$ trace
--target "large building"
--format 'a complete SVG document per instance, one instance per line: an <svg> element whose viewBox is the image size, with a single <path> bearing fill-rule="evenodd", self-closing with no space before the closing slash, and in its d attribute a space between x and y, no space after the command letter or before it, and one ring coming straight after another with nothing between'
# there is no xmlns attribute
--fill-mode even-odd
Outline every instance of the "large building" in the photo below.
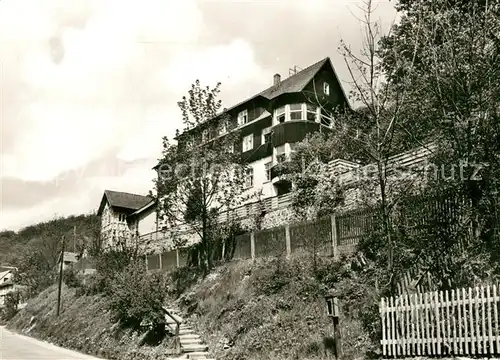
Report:
<svg viewBox="0 0 500 360"><path fill-rule="evenodd" d="M278 165L287 159L293 150L294 144L303 140L308 133L319 131L330 131L334 120L332 110L348 107L348 102L329 58L326 58L284 79L279 74L275 74L270 87L246 100L225 110L225 115L230 118L230 123L222 126L216 121L200 124L204 129L191 129L176 137L180 148L187 142L201 143L222 135L229 129L237 129L242 137L234 147L234 151L241 152L243 158L250 166L247 183L254 189L262 190L262 199L282 195L289 191L290 184L279 177Z"/></svg>
<svg viewBox="0 0 500 360"><path fill-rule="evenodd" d="M329 57L314 64L283 79L278 73L271 79L271 86L246 100L226 109L224 113L230 123L222 126L214 119L199 125L203 129L197 128L188 130L177 136L178 147L184 147L191 143L207 142L219 136L223 136L232 129L237 129L240 136L239 141L234 144L233 151L241 153L243 159L248 166L245 180L248 187L261 193L261 200L273 207L284 203L278 200L289 192L291 184L281 177L278 165L288 159L296 143L302 141L310 132L330 132L335 119L332 114L335 109L341 110L350 107ZM166 236L158 222L158 216L152 215L156 205L150 198L138 195L106 191L102 199L98 214L102 216L102 232L110 245L124 236L133 237L146 241L156 241ZM248 209L243 212L248 214ZM155 169L159 169L160 163Z"/></svg>

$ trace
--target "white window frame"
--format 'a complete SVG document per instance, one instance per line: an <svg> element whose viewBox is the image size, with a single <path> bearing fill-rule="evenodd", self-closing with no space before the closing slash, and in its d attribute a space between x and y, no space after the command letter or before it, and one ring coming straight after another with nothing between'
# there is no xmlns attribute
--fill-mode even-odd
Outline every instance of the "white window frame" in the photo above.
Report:
<svg viewBox="0 0 500 360"><path fill-rule="evenodd" d="M253 167L249 166L249 167L245 169L244 180L244 184L245 188L250 188L253 186L254 182L254 174Z"/></svg>
<svg viewBox="0 0 500 360"><path fill-rule="evenodd" d="M293 103L295 104L291 104L287 105L289 110L288 113L288 117L287 117L289 121L303 121L304 119L304 104L302 103L296 104L298 103ZM292 119L292 113L298 113L300 114L300 118L298 119ZM300 107L301 108L297 109L292 110L292 106L296 106L294 105L299 105Z"/></svg>
<svg viewBox="0 0 500 360"><path fill-rule="evenodd" d="M202 142L204 142L208 141L209 137L209 131L210 130L206 129L202 131Z"/></svg>
<svg viewBox="0 0 500 360"><path fill-rule="evenodd" d="M238 115L238 126L241 126L248 123L249 121L248 114L248 110L246 109L244 110L239 112Z"/></svg>
<svg viewBox="0 0 500 360"><path fill-rule="evenodd" d="M328 83L327 82L323 82L323 91L325 95L330 95L330 87Z"/></svg>
<svg viewBox="0 0 500 360"><path fill-rule="evenodd" d="M271 133L271 128L273 127L267 127L262 130L262 135L261 144L265 144L266 143L265 140L265 136Z"/></svg>
<svg viewBox="0 0 500 360"><path fill-rule="evenodd" d="M275 109L274 114L273 121L273 125L277 125L281 123L278 120L278 116L284 116L284 122L291 121L313 121L308 119L308 114L314 113L314 122L320 122L320 107L311 104L305 103L298 103L300 104L294 103L296 104L288 104L281 107L277 109ZM291 113L298 113L301 113L300 119L291 119ZM300 105L300 110L292 110L292 105ZM308 106L313 107L314 111L308 109Z"/></svg>
<svg viewBox="0 0 500 360"><path fill-rule="evenodd" d="M254 136L255 135L251 134L244 137L243 136L242 145L242 152L244 152L252 150L254 147L253 140Z"/></svg>
<svg viewBox="0 0 500 360"><path fill-rule="evenodd" d="M267 182L271 181L271 169L273 165L273 162L271 161L264 163L265 175L265 182Z"/></svg>
<svg viewBox="0 0 500 360"><path fill-rule="evenodd" d="M274 123L276 124L280 124L280 122L278 120L278 116L284 116L284 121L282 122L286 122L289 118L288 113L288 105L285 105L275 110Z"/></svg>

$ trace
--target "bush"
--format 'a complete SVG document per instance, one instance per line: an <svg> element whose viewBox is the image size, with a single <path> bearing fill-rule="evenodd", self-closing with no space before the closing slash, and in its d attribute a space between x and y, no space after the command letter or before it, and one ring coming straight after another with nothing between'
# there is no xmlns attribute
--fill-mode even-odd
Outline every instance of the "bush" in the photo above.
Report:
<svg viewBox="0 0 500 360"><path fill-rule="evenodd" d="M143 261L136 261L125 268L124 271L116 275L113 282L109 286L109 307L112 312L113 317L123 325L135 329L139 329L144 322L149 324L151 329L156 330L164 324L164 314L162 309L166 297L167 289L166 282L162 275L157 273L149 274L146 272Z"/></svg>
<svg viewBox="0 0 500 360"><path fill-rule="evenodd" d="M5 296L4 301L4 307L2 310L2 318L7 321L11 319L16 315L18 308L19 301L20 297L20 293L18 291L14 291L9 293L8 292Z"/></svg>
<svg viewBox="0 0 500 360"><path fill-rule="evenodd" d="M82 282L80 278L75 270L71 268L69 268L63 271L63 280L66 285L70 288L78 288L82 286Z"/></svg>
<svg viewBox="0 0 500 360"><path fill-rule="evenodd" d="M180 267L182 268L177 268L170 273L170 281L173 286L170 292L172 296L177 297L181 295L188 289L198 281L202 276L202 271L197 267Z"/></svg>

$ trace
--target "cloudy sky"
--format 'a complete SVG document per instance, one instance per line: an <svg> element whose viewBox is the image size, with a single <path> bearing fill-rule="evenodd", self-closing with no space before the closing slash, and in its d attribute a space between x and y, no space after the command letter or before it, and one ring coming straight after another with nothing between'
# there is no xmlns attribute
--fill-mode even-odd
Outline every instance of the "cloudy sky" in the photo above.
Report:
<svg viewBox="0 0 500 360"><path fill-rule="evenodd" d="M154 173L150 170L160 155L162 135L172 136L180 124L180 114L176 104L195 79L200 79L204 85L213 85L218 81L222 82L221 98L226 106L230 106L270 86L276 71L286 77L291 66L305 67L329 55L342 81L348 80L346 68L337 50L341 38L357 49L361 43L360 25L356 18L361 1L343 0L258 0L249 1L209 0L202 1L180 0L0 0L0 229L14 230L59 216L94 212L105 188L145 194L151 189ZM376 14L386 26L394 20L393 2L378 0Z"/></svg>

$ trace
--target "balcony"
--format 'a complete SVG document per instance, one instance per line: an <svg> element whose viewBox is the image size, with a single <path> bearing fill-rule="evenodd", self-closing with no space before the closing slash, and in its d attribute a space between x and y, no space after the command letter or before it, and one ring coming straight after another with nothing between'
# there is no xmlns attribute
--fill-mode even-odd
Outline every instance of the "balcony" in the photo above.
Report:
<svg viewBox="0 0 500 360"><path fill-rule="evenodd" d="M321 128L322 130L327 128L318 124L320 123L304 120L295 120L291 121L286 121L282 123L278 124L273 127L272 140L273 146L276 147L282 145L286 143L294 143L302 141L306 136L307 134L312 133L317 131Z"/></svg>

